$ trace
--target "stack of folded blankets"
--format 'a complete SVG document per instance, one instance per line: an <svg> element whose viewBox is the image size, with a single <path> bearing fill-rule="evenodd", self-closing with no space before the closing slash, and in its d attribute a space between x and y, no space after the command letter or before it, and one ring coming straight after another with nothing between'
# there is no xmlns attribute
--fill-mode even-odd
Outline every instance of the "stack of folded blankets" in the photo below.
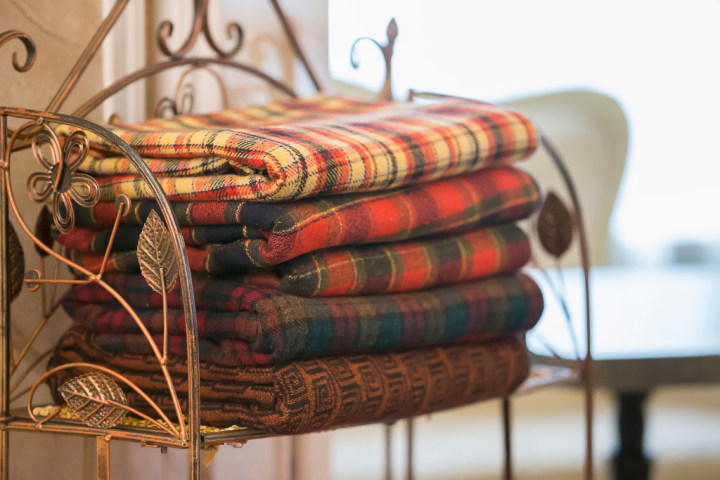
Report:
<svg viewBox="0 0 720 480"><path fill-rule="evenodd" d="M199 335L202 423L217 426L241 425L276 433L299 433L407 417L510 394L528 376L529 362L523 333L534 326L543 311L540 288L520 270L530 259L529 239L516 223L532 214L541 199L536 183L526 172L511 165L534 152L538 133L525 117L508 109L479 102L449 100L427 105L358 102L328 96L208 114L152 120L115 129L145 160L167 194L185 240L193 276ZM133 200L129 215L122 218L103 280L127 300L161 346L163 327L162 297L150 289L139 272L136 249L143 222L157 206L150 190L127 159L119 158L103 140L90 136L93 151L80 169L98 179L102 202L77 213L77 228L58 237L74 261L95 272L101 263L116 215L113 199L122 192ZM119 370L169 413L174 411L159 365L132 318L104 288L95 283L73 286L62 302L75 323L58 344L52 363L90 362ZM169 368L184 407L187 395L185 321L178 286L168 294ZM136 393L126 391L130 405L149 414L153 413ZM78 372L52 378L54 386Z"/></svg>

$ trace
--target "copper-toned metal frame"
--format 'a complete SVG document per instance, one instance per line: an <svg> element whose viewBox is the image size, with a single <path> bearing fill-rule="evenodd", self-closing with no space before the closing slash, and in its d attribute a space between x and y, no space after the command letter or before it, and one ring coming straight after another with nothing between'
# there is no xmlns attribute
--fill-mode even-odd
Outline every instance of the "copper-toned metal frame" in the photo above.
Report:
<svg viewBox="0 0 720 480"><path fill-rule="evenodd" d="M576 343L576 359L563 359L551 350L552 356L548 365L534 366L553 370L553 377L549 380L534 381L532 377L512 395L528 394L551 385L580 383L583 389L585 440L585 459L583 467L583 479L589 480L593 479L593 438L594 398L592 340L592 324L590 282L590 262L588 238L584 225L584 216L575 185L560 153L547 136L539 131L539 143L548 154L568 193L572 206L572 230L577 233L583 277L583 287L585 314L583 325L585 332L585 356L581 354ZM512 436L511 397L502 399L501 412L503 422L504 454L503 478L508 480L513 478L512 459ZM440 93L410 90L408 100L416 98L464 98ZM412 449L412 426L408 427L408 448ZM569 317L567 319L569 332L575 342L575 333ZM412 480L412 466L408 465L408 480ZM408 462L412 461L412 453L408 452ZM560 296L563 292L554 292Z"/></svg>
<svg viewBox="0 0 720 480"><path fill-rule="evenodd" d="M209 0L193 0L194 13L191 33L179 49L173 50L167 45L174 29L172 23L163 20L157 32L158 49L169 58L122 77L87 100L70 115L58 113L130 0L117 0L45 109L41 111L0 106L0 278L0 480L8 479L8 443L10 430L89 436L97 441L97 479L109 479L109 445L112 440L134 441L146 446L183 448L188 450L189 477L198 480L200 447L239 443L270 435L253 429L231 429L207 433L200 432L199 395L198 335L192 282L185 245L168 200L156 178L134 149L108 129L84 118L105 100L133 83L172 68L187 67L179 82L174 97L160 100L175 113L183 110L182 83L192 70L207 69L222 83L221 77L210 67L225 67L248 73L290 97L297 97L291 87L255 68L231 58L242 48L243 30L236 22L226 27L227 35L235 38L235 44L228 50L221 49L212 36L207 16ZM43 243L25 223L18 210L10 179L11 156L17 151L28 147L44 169L28 185L32 199L40 200L58 196L63 206L55 208L55 220L66 214L66 222L58 225L72 229L72 201L87 204L96 201L94 179L89 181L85 198L67 190L67 181L74 182L72 167L80 162L74 156L86 154L87 138L79 133L72 147L60 148L52 126L66 126L93 134L112 146L132 163L153 192L169 235L176 262L185 315L188 365L187 379L188 385L187 408L183 413L166 365L166 338L162 349L155 344L140 319L126 301L101 279L120 218L129 209L129 199L121 194L116 202L117 216L102 266L97 273L84 269ZM95 282L114 296L133 318L153 349L175 405L176 417L173 423L147 395L119 372L91 364L72 364L52 369L40 377L27 392L27 415L10 410L11 392L49 352L40 355L11 386L11 378L58 305L54 300L47 302L46 286ZM33 413L32 398L36 389L47 377L65 368L84 368L101 372L133 389L156 410L161 423L130 408L131 413L146 420L150 427L120 425L110 428L91 427L80 422L56 417L58 409L43 419ZM8 238L10 211L41 254L40 268L30 270L26 276L26 287L41 291L43 316L18 356L13 359L9 297L10 285L6 270L9 260ZM567 368L555 383L580 379L585 384L588 440L585 479L592 477L592 390L591 372L588 247L580 207L573 184L559 156L544 136L541 141L551 155L570 192L579 233L586 292L587 354L577 368ZM29 70L35 61L36 46L28 34L17 31L0 32L0 47L11 42L24 47L24 57L13 52L12 65L19 73ZM318 92L322 88L297 40L278 0L269 0L291 47ZM386 66L386 78L379 98L392 100L391 62L398 28L393 19L387 30L388 41L384 46L371 39L382 51ZM510 398L502 402L505 430L505 478L511 478ZM52 277L46 277L44 255L66 265L77 274L73 279L58 278L56 267ZM407 420L407 479L413 479L413 421ZM188 55L201 35L215 53L216 57L193 57ZM391 425L386 426L386 478L390 479ZM8 118L26 120L22 126L14 130L8 126ZM52 158L46 159L39 143L49 145ZM38 190L38 179L50 184ZM544 386L527 384L521 391ZM88 179L77 174L82 183Z"/></svg>
<svg viewBox="0 0 720 480"><path fill-rule="evenodd" d="M157 37L159 49L170 58L120 78L88 99L70 115L58 113L130 0L117 0L45 109L40 111L0 106L0 264L6 266L9 259L7 235L11 210L25 233L44 255L71 268L80 278L69 279L46 277L44 256L40 261L40 268L31 270L26 277L26 286L42 292L43 316L18 357L12 359L11 328L8 275L0 270L0 427L0 480L8 479L8 432L12 430L35 431L91 436L97 438L98 478L109 478L108 447L111 440L130 440L149 446L184 448L189 451L190 479L199 479L199 455L200 447L239 442L267 435L251 429L230 430L201 434L199 412L199 376L196 314L191 276L183 239L169 203L157 180L132 147L104 127L83 119L105 100L133 83L172 68L186 67L171 105L178 109L181 85L191 71L207 69L220 81L219 74L208 67L230 68L254 76L288 97L297 97L292 87L257 69L231 58L242 48L242 29L237 23L227 26L228 35L235 36L236 43L230 50L222 50L213 38L208 21L209 0L195 0L191 34L177 51L167 46L174 27L168 20L161 23ZM127 302L102 280L108 249L103 264L97 272L91 272L69 260L36 237L19 213L10 179L11 156L17 151L29 147L45 171L34 175L28 185L33 199L57 198L54 219L63 214L68 222L57 224L69 230L73 225L72 204L80 200L75 192L61 185L64 181L87 180L83 175L62 171L77 165L77 158L66 157L86 154L87 138L81 134L73 147L61 148L53 127L58 125L69 126L95 135L107 142L132 163L153 192L169 234L177 263L186 327L188 366L187 379L188 385L187 410L183 412L166 366L166 341L160 347L155 344L140 319ZM51 370L39 378L28 391L27 414L10 411L11 377L58 305L46 306L46 285L89 283L94 282L108 290L136 321L152 348L167 382L177 416L172 422L144 392L118 372L90 364L65 365ZM131 413L146 420L152 427L117 426L105 429L55 417L57 411L42 419L33 414L32 398L35 391L45 379L59 370L68 368L85 368L101 372L133 389L153 407L160 422L124 405ZM20 72L28 71L35 61L36 47L30 36L22 31L0 32L0 47L11 42L23 47L25 58L15 52L12 58L13 67ZM302 50L278 1L270 0L270 6L275 13L291 47L318 91L321 87ZM216 57L194 57L188 55L202 35L215 53ZM130 205L127 197L120 197L115 228ZM96 200L97 184L92 180L84 190L90 204ZM8 118L23 119L26 123L14 130L8 126ZM46 143L51 157L46 158L39 143ZM114 229L110 243L114 241Z"/></svg>
<svg viewBox="0 0 720 480"><path fill-rule="evenodd" d="M576 188L563 159L559 152L548 137L539 133L541 147L547 152L569 195L572 206L572 230L577 233L583 277L583 284L585 315L584 321L585 337L585 355L581 356L570 317L566 318L569 331L574 343L576 359L564 359L557 355L549 346L551 354L547 365L542 364L543 357L535 356L537 363L534 368L550 370L552 374L549 379L545 376L531 377L513 395L524 395L552 385L579 383L583 386L585 431L585 459L583 469L583 479L589 480L593 479L593 418L594 414L593 391L592 320L589 282L590 274L590 262L588 240L585 228L582 210ZM386 39L384 44L370 37L360 37L351 45L350 62L354 68L360 67L355 52L356 45L362 41L368 41L376 46L382 54L385 68L385 76L383 85L378 95L378 100L389 101L393 100L392 83L392 60L399 27L393 17L386 28ZM514 478L512 464L512 435L511 396L501 399L501 412L503 427L503 439L504 453L503 478L507 480ZM413 480L414 476L413 453L414 443L414 419L406 419L406 480ZM393 474L391 466L392 448L392 430L394 423L385 424L384 436L385 446L385 480L392 480ZM440 93L417 91L410 89L407 101L412 101L416 98L435 99L452 98L473 101L477 100ZM563 292L553 292L561 297Z"/></svg>

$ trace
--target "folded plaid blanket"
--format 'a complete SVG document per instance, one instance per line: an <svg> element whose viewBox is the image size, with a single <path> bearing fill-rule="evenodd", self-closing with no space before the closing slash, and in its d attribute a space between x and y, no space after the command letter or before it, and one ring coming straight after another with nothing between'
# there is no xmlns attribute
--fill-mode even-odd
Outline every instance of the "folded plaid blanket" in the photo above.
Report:
<svg viewBox="0 0 720 480"><path fill-rule="evenodd" d="M381 243L421 237L440 232L469 231L510 222L529 216L536 208L540 195L534 180L524 171L510 167L497 167L470 174L384 193L343 195L277 204L250 202L197 202L172 204L175 216L181 227L194 227L185 231L186 241L199 237L208 237L210 230L196 227L208 225L238 225L236 241L188 249L192 270L217 273L241 271L250 268L276 265L302 254L330 247L363 243ZM97 267L100 257L83 255L78 250L102 251L107 241L108 233L97 234L76 228L72 233L58 237L59 242L73 250L74 260L88 268ZM79 209L77 223L81 226L103 227L112 225L116 217L114 204L102 202L89 209ZM121 220L126 223L141 225L151 210L158 208L154 202L133 202L130 213ZM127 255L112 255L109 267L121 271L134 268L134 263L127 268L122 265L135 261ZM138 230L134 229L129 240L117 240L125 245L134 244Z"/></svg>
<svg viewBox="0 0 720 480"><path fill-rule="evenodd" d="M253 127L282 124L286 125L323 118L375 112L393 108L393 103L365 102L337 97L319 95L314 97L281 102L277 101L266 104L200 115L179 115L172 118L155 118L132 124L118 126L124 131L130 131L150 133L171 130L183 131ZM152 172L159 176L167 175L198 176L232 172L235 168L227 158L219 156L174 159L145 157L145 162ZM94 176L134 175L137 171L130 161L124 157L107 156L108 152L103 150L102 140L94 136L95 148L78 169ZM63 134L70 134L70 129L60 127ZM251 173L252 169L248 168L239 170L243 173Z"/></svg>
<svg viewBox="0 0 720 480"><path fill-rule="evenodd" d="M530 257L530 243L526 234L514 224L504 226L436 237L426 237L422 240L330 248L304 254L275 266L243 272L234 272L229 268L232 264L222 259L231 252L225 245L208 245L201 249L188 248L191 269L221 276L235 283L268 287L303 296L325 296L371 294L418 290L424 288L455 283L517 270L526 264ZM139 272L138 258L135 251L112 254L105 271ZM104 256L81 254L74 250L69 256L92 271L99 269ZM134 249L137 241L137 236L129 242Z"/></svg>
<svg viewBox="0 0 720 480"><path fill-rule="evenodd" d="M200 411L202 424L223 427L239 425L279 434L298 434L356 424L392 420L438 411L490 398L506 396L515 390L528 375L530 362L522 339L511 337L489 343L427 348L398 353L350 355L298 361L270 367L227 368L205 363L201 364L201 394ZM153 356L111 353L100 348L91 333L72 328L61 339L50 365L74 362L88 362L119 370L142 389L172 418L174 411L165 383ZM168 364L184 410L187 397L187 365L180 359L170 356ZM137 394L125 386L124 391L131 406L151 416L157 416ZM51 390L59 402L57 387L80 371L65 370L49 378Z"/></svg>
<svg viewBox="0 0 720 480"><path fill-rule="evenodd" d="M211 277L198 278L194 283L200 344L200 358L210 363L227 366L273 364L297 358L310 358L326 355L404 349L430 345L474 341L533 328L543 311L543 296L536 283L523 273L489 278L471 282L412 293L350 297L304 298L268 289L239 285ZM74 285L63 298L63 307L75 322L98 333L97 343L110 352L149 353L150 348L131 317L104 288L96 284ZM158 344L162 343L163 321L161 296L151 291L141 276L114 274L104 278L136 311ZM169 352L180 358L186 356L185 323L179 288L168 295Z"/></svg>
<svg viewBox="0 0 720 480"><path fill-rule="evenodd" d="M537 146L537 133L527 118L505 107L464 100L448 100L429 105L407 104L380 104L375 108L364 104L345 115L330 115L296 123L251 127L242 119L236 122L232 111L200 116L196 121L186 116L179 119L156 119L148 132L147 124L137 127L113 128L114 132L136 149L140 156L173 160L166 168L156 161L150 165L157 172L171 175L157 178L171 200L224 200L282 201L330 193L382 190L472 171L489 166L513 162L529 156ZM111 200L121 193L135 199L155 198L140 176L120 174L99 179L101 199ZM126 172L132 169L124 160L116 167L96 158L86 161L86 171ZM112 151L112 147L96 136L89 135L95 149ZM195 174L189 177L177 173Z"/></svg>

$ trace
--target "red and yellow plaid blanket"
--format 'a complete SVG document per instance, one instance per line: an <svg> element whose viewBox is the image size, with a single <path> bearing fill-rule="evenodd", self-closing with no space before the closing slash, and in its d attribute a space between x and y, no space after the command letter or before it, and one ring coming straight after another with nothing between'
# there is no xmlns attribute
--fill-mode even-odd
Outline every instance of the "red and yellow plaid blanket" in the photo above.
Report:
<svg viewBox="0 0 720 480"><path fill-rule="evenodd" d="M372 112L377 113L393 108L393 103L366 102L337 97L325 96L321 95L305 99L300 98L289 101L278 101L256 106L246 107L199 115L178 115L171 118L154 118L135 123L115 126L120 130L127 133L150 134L170 131L199 131L203 130L263 127L282 124L286 125L312 121L324 118L336 118L346 115L356 115ZM160 176L174 175L191 176L216 174L232 172L239 168L241 173L249 173L252 169L244 169L222 156L200 156L192 158L155 158L147 156L143 159L152 172ZM124 157L115 157L101 138L90 134L93 144L93 150L80 167L81 171L96 176L134 175L137 171L130 161ZM59 132L65 135L70 133L71 129L61 126Z"/></svg>
<svg viewBox="0 0 720 480"><path fill-rule="evenodd" d="M140 155L153 160L149 162L169 198L175 200L227 200L282 201L330 193L384 190L516 161L530 155L537 146L537 133L528 119L506 107L464 100L450 100L428 105L406 104L368 104L334 98L319 98L298 108L296 102L278 103L271 109L276 115L263 126L252 126L253 120L241 110L198 116L154 121L112 129L137 150ZM111 200L122 193L136 200L154 197L142 178L127 173L133 170L126 161L115 158L90 158L83 168L88 172L114 175L99 179L102 199ZM99 138L91 135L95 150L105 150L104 155L112 154L110 147ZM320 113L311 116L313 108Z"/></svg>
<svg viewBox="0 0 720 480"><path fill-rule="evenodd" d="M203 424L223 427L238 425L278 434L298 434L356 424L392 420L429 413L491 398L507 396L519 386L529 373L529 359L524 343L520 338L509 337L494 342L446 347L433 347L396 353L359 354L297 361L275 366L230 368L201 362L200 416ZM155 358L151 356L111 353L99 347L92 333L75 328L63 335L50 366L73 362L90 362L120 371L141 388L172 418L174 407ZM169 357L168 366L184 410L187 398L187 364L176 357ZM157 416L134 391L124 388L129 405L151 416ZM51 391L80 372L64 370L49 378Z"/></svg>

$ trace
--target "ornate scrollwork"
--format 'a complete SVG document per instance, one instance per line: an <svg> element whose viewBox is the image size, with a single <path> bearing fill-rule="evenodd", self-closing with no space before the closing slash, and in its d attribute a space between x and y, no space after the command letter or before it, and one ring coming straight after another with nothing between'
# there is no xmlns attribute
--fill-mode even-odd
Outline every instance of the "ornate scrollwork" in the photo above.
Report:
<svg viewBox="0 0 720 480"><path fill-rule="evenodd" d="M244 34L242 29L238 23L231 23L226 26L226 31L229 38L236 37L235 45L230 50L224 51L217 45L210 31L207 16L209 0L194 0L194 13L193 24L190 36L178 50L172 51L167 44L167 40L171 36L174 29L172 22L166 20L161 23L158 29L157 38L158 46L162 53L174 59L179 59L186 55L193 47L202 32L212 50L221 58L228 58L234 56L240 49L243 42Z"/></svg>
<svg viewBox="0 0 720 480"><path fill-rule="evenodd" d="M163 97L157 103L154 110L154 115L158 117L178 115L189 114L193 113L193 109L195 102L195 86L190 82L189 77L193 72L203 71L209 73L215 80L218 86L221 99L221 108L226 110L229 106L227 88L221 75L215 70L206 66L192 66L183 72L177 82L175 92L173 97Z"/></svg>
<svg viewBox="0 0 720 480"><path fill-rule="evenodd" d="M0 48L6 43L14 39L19 39L25 47L26 55L25 63L23 65L18 59L17 51L13 53L12 60L14 69L19 72L26 72L33 66L36 56L36 47L32 39L26 34L22 32L14 30L12 30L0 33Z"/></svg>
<svg viewBox="0 0 720 480"><path fill-rule="evenodd" d="M379 100L389 101L393 101L392 86L392 59L394 52L394 47L396 39L398 35L398 27L395 18L392 18L388 24L386 31L387 41L385 45L381 45L377 40L369 37L360 37L353 42L350 53L350 60L352 67L356 69L360 66L356 56L356 47L359 42L366 40L371 42L377 46L381 51L383 55L385 64L385 80L382 88L378 96Z"/></svg>
<svg viewBox="0 0 720 480"><path fill-rule="evenodd" d="M35 173L29 176L27 182L27 187L30 198L37 202L44 202L52 196L51 209L52 215L55 225L60 232L67 233L71 231L74 225L75 217L73 202L85 207L93 206L99 199L99 188L97 182L91 176L75 172L85 158L89 148L89 142L84 133L78 131L71 135L63 148L55 132L44 124L39 131L32 137L32 149L34 156L40 165L45 171ZM47 158L43 146L48 146L51 158Z"/></svg>
<svg viewBox="0 0 720 480"><path fill-rule="evenodd" d="M177 115L190 114L193 112L194 98L194 94L195 90L193 84L184 84L181 91L177 93L174 98L166 97L162 97L157 103L154 109L154 116L157 117L173 116Z"/></svg>
<svg viewBox="0 0 720 480"><path fill-rule="evenodd" d="M126 377L111 369L89 363L68 363L53 368L36 380L29 389L18 392L14 398L27 394L27 408L29 417L39 428L57 415L60 409L54 409L43 418L35 416L32 403L35 392L46 379L60 371L80 369L102 374L109 378L97 376L79 378L93 378L98 391L86 391L87 382L81 381L85 393L78 395L72 384L61 387L60 392L82 421L101 428L111 428L126 411L146 421L166 433L178 444L187 444L193 431L189 429L167 363L167 293L179 277L184 301L192 296L187 260L177 226L172 224L171 210L161 188L143 161L131 147L104 128L78 118L50 113L0 107L0 113L30 120L13 133L4 151L13 152L17 140L29 136L34 157L44 169L28 177L27 187L31 198L39 202L51 200L50 214L42 214L35 235L25 222L14 198L10 173L10 158L6 160L5 183L9 205L23 231L44 254L40 256L40 268L28 271L23 280L29 291L40 291L43 315L18 357L10 364L10 375L14 374L33 343L61 303L55 299L55 286L96 283L105 289L131 317L153 352L166 383L175 411L175 422L141 389ZM102 279L121 219L130 209L130 200L122 194L116 198L116 218L101 265L91 271L53 249L52 242L45 238L50 215L60 233L71 232L75 222L74 205L93 206L99 199L99 186L91 176L76 172L89 150L90 144L85 131L111 141L135 166L144 177L159 193L157 199L163 212L164 223L158 216L145 239L151 252L150 273L159 279L165 323L161 350L139 315L122 296ZM112 385L118 381L130 388L144 400L158 418L153 418L122 403L119 388ZM192 332L187 341L191 346L196 340L195 314L192 302L188 301L186 329ZM74 128L62 141L51 127L50 123L59 123ZM76 276L72 279L60 278L57 266L66 264ZM52 257L57 261L54 273L46 276L45 257ZM188 367L188 383L197 385L198 376L196 365ZM199 420L197 408L188 406L188 415L193 429ZM16 388L37 364L32 364L20 375L12 388ZM0 135L5 136L3 118L0 114ZM51 286L49 305L46 293L46 286Z"/></svg>

